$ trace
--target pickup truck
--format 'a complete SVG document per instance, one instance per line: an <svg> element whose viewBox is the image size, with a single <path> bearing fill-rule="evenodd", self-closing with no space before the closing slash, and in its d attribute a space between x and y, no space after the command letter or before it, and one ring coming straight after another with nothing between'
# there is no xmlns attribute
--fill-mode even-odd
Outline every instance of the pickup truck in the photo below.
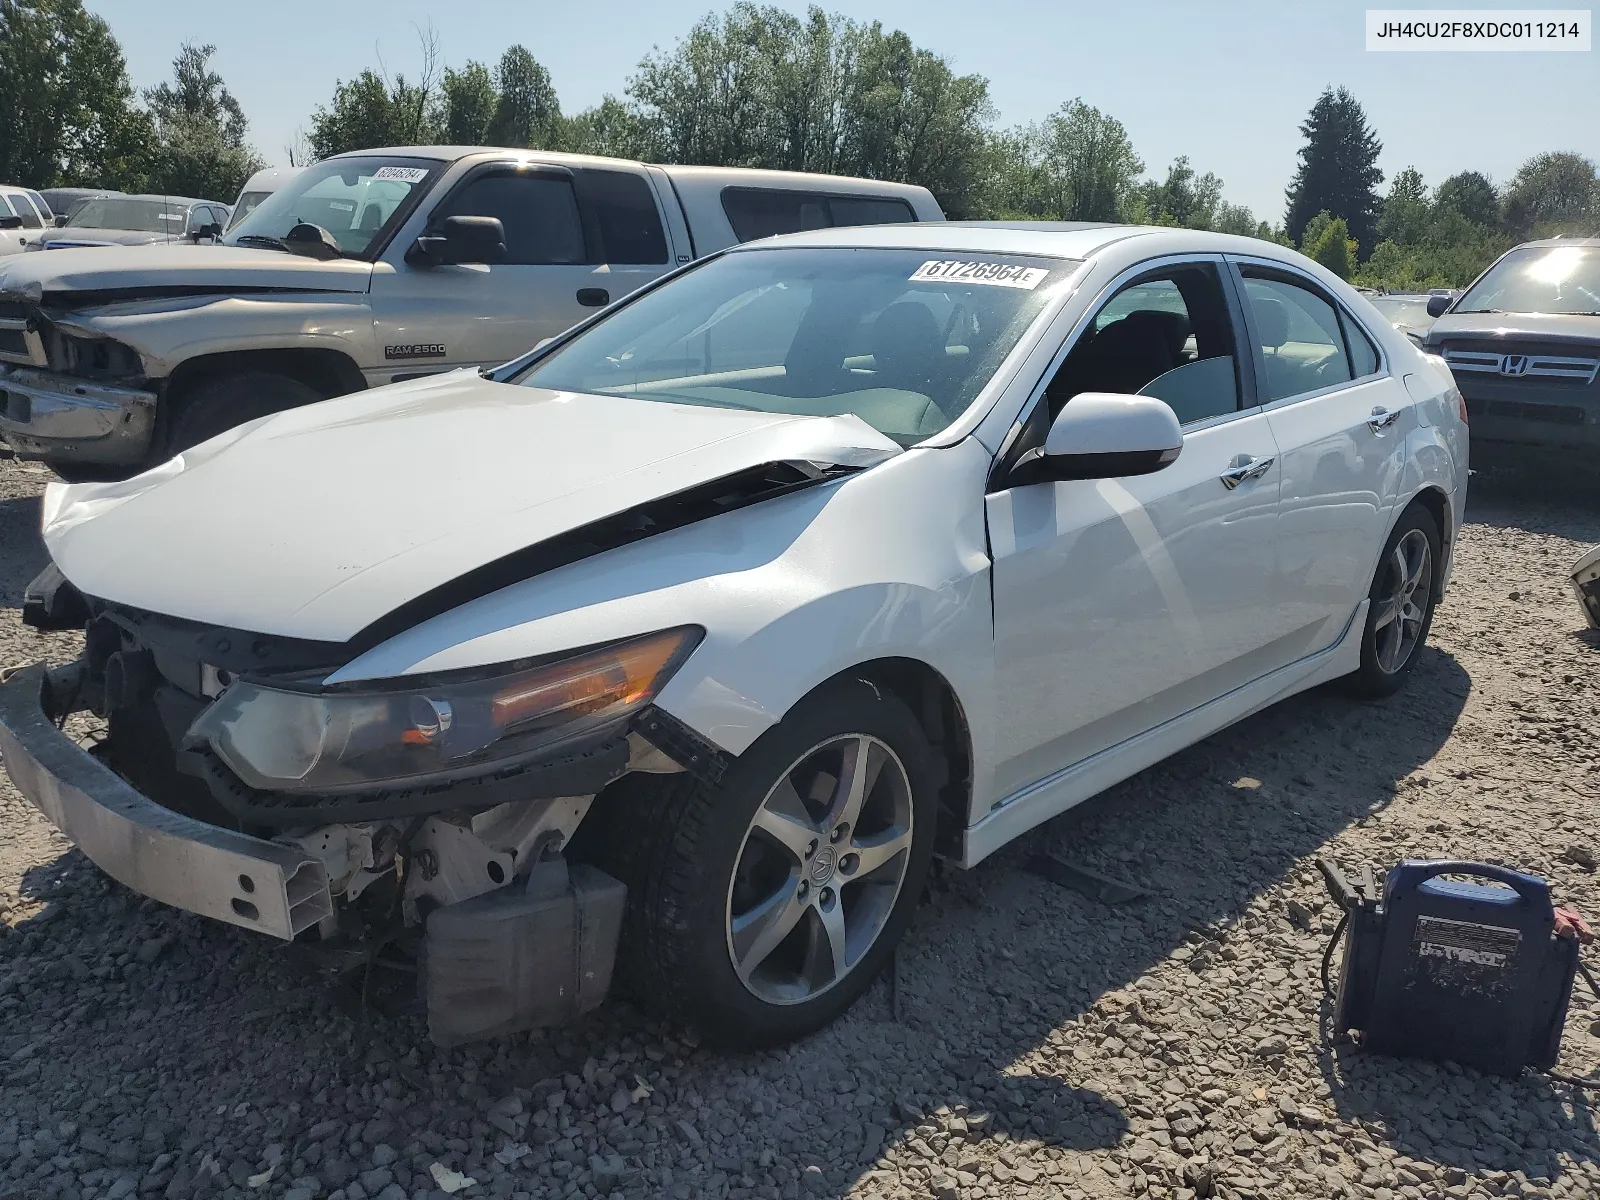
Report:
<svg viewBox="0 0 1600 1200"><path fill-rule="evenodd" d="M41 459L66 478L118 478L141 471L240 423L326 398L443 371L502 364L680 265L744 241L804 229L944 219L930 191L905 184L773 171L654 165L596 157L477 147L406 147L331 157L295 175L203 255L183 246L67 250L12 256L0 268L0 437L18 457Z"/></svg>

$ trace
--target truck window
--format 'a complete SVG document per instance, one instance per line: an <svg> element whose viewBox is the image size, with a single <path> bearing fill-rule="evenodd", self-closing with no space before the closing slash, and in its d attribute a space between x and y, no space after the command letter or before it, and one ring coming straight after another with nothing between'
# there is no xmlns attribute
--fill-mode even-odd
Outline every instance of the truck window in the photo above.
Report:
<svg viewBox="0 0 1600 1200"><path fill-rule="evenodd" d="M829 202L833 226L858 226L895 223L907 223L915 221L915 215L909 204L903 200L865 197L830 197Z"/></svg>
<svg viewBox="0 0 1600 1200"><path fill-rule="evenodd" d="M504 263L526 265L572 264L586 261L585 247L576 196L570 180L547 176L500 173L479 176L452 194L436 212L432 223L438 225L446 216L485 216L499 218L504 228L507 252Z"/></svg>
<svg viewBox="0 0 1600 1200"><path fill-rule="evenodd" d="M606 262L621 265L666 263L668 259L666 240L652 191L643 177L623 171L585 170L583 174L584 203L592 209L599 228L602 254Z"/></svg>
<svg viewBox="0 0 1600 1200"><path fill-rule="evenodd" d="M42 227L43 222L25 194L13 193L8 197L12 211L22 219L22 228L31 229L37 229Z"/></svg>
<svg viewBox="0 0 1600 1200"><path fill-rule="evenodd" d="M741 242L817 228L911 222L917 219L909 204L899 199L874 197L829 196L817 192L729 187L721 192L724 210L736 235Z"/></svg>

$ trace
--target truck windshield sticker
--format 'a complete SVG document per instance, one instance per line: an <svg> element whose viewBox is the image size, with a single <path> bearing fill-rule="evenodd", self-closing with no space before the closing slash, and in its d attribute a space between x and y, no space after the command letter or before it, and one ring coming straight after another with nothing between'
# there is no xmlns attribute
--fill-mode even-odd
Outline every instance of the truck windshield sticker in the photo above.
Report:
<svg viewBox="0 0 1600 1200"><path fill-rule="evenodd" d="M945 260L930 260L923 263L909 278L914 282L938 282L1000 286L1033 291L1050 273L1044 268L989 262Z"/></svg>
<svg viewBox="0 0 1600 1200"><path fill-rule="evenodd" d="M409 183L418 183L427 176L428 170L424 168L387 165L378 169L371 177L375 180L391 180Z"/></svg>

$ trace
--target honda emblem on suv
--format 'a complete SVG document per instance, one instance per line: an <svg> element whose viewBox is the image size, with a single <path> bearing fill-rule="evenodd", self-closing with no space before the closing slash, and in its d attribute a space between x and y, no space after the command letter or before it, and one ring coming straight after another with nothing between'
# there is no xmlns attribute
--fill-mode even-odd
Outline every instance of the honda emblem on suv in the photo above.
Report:
<svg viewBox="0 0 1600 1200"><path fill-rule="evenodd" d="M1520 377L1526 374L1529 364L1529 356L1519 354L1508 354L1501 357L1499 371L1502 375L1512 377Z"/></svg>

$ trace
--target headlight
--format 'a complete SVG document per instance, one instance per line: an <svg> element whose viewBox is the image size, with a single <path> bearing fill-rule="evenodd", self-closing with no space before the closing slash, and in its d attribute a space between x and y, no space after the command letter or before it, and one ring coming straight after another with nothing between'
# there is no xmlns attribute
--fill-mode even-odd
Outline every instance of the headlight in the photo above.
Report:
<svg viewBox="0 0 1600 1200"><path fill-rule="evenodd" d="M206 742L247 785L264 790L302 792L361 790L482 768L486 771L615 721L649 704L701 639L700 628L681 628L622 642L554 661L465 677L463 673L316 692L286 690L243 681L232 684L189 730L190 743Z"/></svg>

